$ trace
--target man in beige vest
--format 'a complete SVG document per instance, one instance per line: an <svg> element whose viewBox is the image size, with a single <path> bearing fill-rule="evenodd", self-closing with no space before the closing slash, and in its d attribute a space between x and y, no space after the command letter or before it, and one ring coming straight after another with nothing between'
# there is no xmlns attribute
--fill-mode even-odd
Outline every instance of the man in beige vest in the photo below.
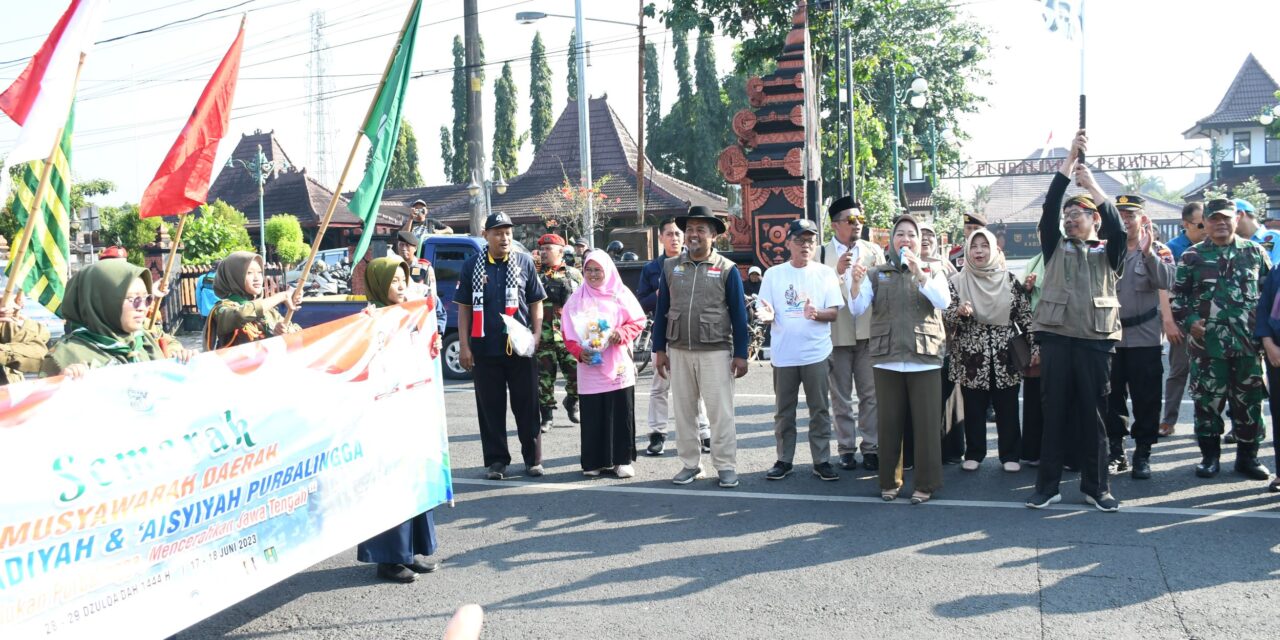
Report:
<svg viewBox="0 0 1280 640"><path fill-rule="evenodd" d="M1106 449L1106 430L1103 417L1114 349L1121 335L1120 306L1116 291L1128 238L1115 206L1106 199L1086 166L1077 159L1086 151L1087 137L1081 129L1046 194L1039 230L1045 265L1044 285L1039 305L1034 313L1032 329L1041 348L1042 400L1044 417L1042 451L1035 492L1025 501L1028 508L1043 508L1061 500L1059 491L1065 447L1070 445L1069 439L1078 439L1080 455L1080 489L1088 503L1105 512L1117 512L1120 503L1110 493ZM1062 201L1073 174L1090 195L1077 195ZM1079 432L1068 438L1068 421L1079 420Z"/></svg>
<svg viewBox="0 0 1280 640"><path fill-rule="evenodd" d="M677 218L677 225L686 235L686 252L666 261L659 291L653 329L654 372L672 379L672 404L675 411L678 455L684 466L673 479L674 484L687 485L702 475L697 419L699 398L704 399L711 430L710 456L721 488L738 487L736 468L736 434L733 399L735 380L747 374L748 331L742 278L735 264L713 248L716 237L726 231L726 225L705 206L693 206L686 215Z"/></svg>
<svg viewBox="0 0 1280 640"><path fill-rule="evenodd" d="M831 328L833 350L830 359L831 366L828 376L831 411L835 427L840 468L854 469L858 466L855 454L861 449L864 468L870 471L878 470L877 411L873 370L868 345L870 334L871 314L854 318L846 305L842 305ZM836 270L847 302L848 280L852 265L860 265L868 270L885 263L884 250L874 243L861 239L865 219L862 205L850 196L844 196L834 201L828 209L834 236L820 251L820 262ZM855 387L858 396L857 415L855 419L852 397Z"/></svg>

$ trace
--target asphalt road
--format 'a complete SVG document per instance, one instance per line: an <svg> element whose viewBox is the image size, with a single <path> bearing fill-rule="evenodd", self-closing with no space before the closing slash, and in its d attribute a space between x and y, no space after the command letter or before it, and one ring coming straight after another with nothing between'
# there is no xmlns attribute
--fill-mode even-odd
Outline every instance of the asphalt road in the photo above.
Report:
<svg viewBox="0 0 1280 640"><path fill-rule="evenodd" d="M1021 506L1034 482L1034 469L1005 474L991 456L975 474L947 466L944 487L929 504L881 503L872 473L843 471L839 482L821 482L810 474L803 409L795 475L772 483L762 477L775 458L769 364L755 363L736 389L740 487L726 491L707 479L682 488L669 483L680 466L673 453L637 461L635 479L585 479L578 464L578 434L557 411L557 428L544 436L545 478L484 481L473 393L469 384L450 385L446 394L457 505L436 509L443 568L407 586L379 582L350 549L183 632L179 638L438 638L454 608L471 601L484 606L486 638L840 637L1163 638L1266 637L1280 616L1280 497L1229 471L1235 451L1228 446L1221 477L1199 481L1191 473L1198 454L1190 428L1191 405L1185 401L1177 435L1161 440L1152 459L1156 478L1143 482L1114 476L1113 491L1124 503L1117 514L1102 514L1083 504L1074 473L1065 475L1062 505L1038 512ZM649 375L638 384L639 447L644 447ZM1267 466L1274 466L1269 439L1264 448ZM994 425L990 425L990 455L995 456Z"/></svg>

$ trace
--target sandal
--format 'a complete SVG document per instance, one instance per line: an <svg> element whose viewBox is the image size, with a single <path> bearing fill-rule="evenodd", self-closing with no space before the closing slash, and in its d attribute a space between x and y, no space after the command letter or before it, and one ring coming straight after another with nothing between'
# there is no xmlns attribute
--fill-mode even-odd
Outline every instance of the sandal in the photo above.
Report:
<svg viewBox="0 0 1280 640"><path fill-rule="evenodd" d="M1280 493L1280 475L1276 476L1268 486L1267 490L1272 493Z"/></svg>
<svg viewBox="0 0 1280 640"><path fill-rule="evenodd" d="M886 502L890 502L894 501L897 497L900 490L894 490L892 491L882 491L881 496L882 500Z"/></svg>
<svg viewBox="0 0 1280 640"><path fill-rule="evenodd" d="M922 504L929 501L931 498L931 493L917 491L912 494L910 501L914 505Z"/></svg>

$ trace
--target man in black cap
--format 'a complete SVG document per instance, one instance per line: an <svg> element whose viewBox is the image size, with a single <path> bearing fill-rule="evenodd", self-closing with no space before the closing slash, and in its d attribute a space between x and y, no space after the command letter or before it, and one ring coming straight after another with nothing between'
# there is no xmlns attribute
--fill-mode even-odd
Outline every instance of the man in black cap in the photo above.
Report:
<svg viewBox="0 0 1280 640"><path fill-rule="evenodd" d="M818 228L811 220L798 219L789 223L786 246L791 256L789 262L769 268L761 285L757 318L771 325L773 378L776 403L774 432L778 457L774 465L766 474L766 480L780 480L791 474L796 444L796 420L799 389L803 386L809 414L808 435L814 475L826 482L840 479L829 461L830 453L831 419L828 407L828 378L832 348L831 323L836 320L840 307L846 306L835 271L813 259L816 253Z"/></svg>
<svg viewBox="0 0 1280 640"><path fill-rule="evenodd" d="M1172 286L1175 269L1171 251L1154 239L1151 221L1144 211L1145 198L1127 194L1116 197L1116 205L1126 232L1127 244L1122 264L1122 274L1116 286L1120 307L1121 338L1112 357L1106 425L1109 442L1109 467L1120 473L1127 468L1123 438L1131 434L1136 444L1131 474L1134 479L1148 479L1152 476L1149 461L1152 446L1157 442L1161 403L1163 328L1160 291L1167 292ZM1127 402L1131 395L1133 406L1132 429L1127 428L1129 413Z"/></svg>
<svg viewBox="0 0 1280 640"><path fill-rule="evenodd" d="M685 233L687 251L665 262L652 335L656 374L672 377L672 404L675 409L678 453L684 468L672 479L675 484L689 484L702 475L697 419L699 397L705 401L711 428L711 461L717 471L719 486L730 489L739 485L736 469L736 434L733 399L735 380L747 374L748 327L741 276L735 264L712 247L716 237L727 229L724 223L705 206L693 206L686 215L677 218L677 226Z"/></svg>
<svg viewBox="0 0 1280 640"><path fill-rule="evenodd" d="M506 416L508 390L527 475L535 477L543 475L537 394L537 365L533 357L543 320L543 305L538 303L547 298L530 256L513 250L513 223L506 214L499 212L488 216L485 226L486 250L470 258L463 264L454 300L458 305L460 358L462 366L473 373L483 455L489 479L503 480L511 460L507 444ZM532 333L534 348L524 357L513 350L504 316L513 319Z"/></svg>
<svg viewBox="0 0 1280 640"><path fill-rule="evenodd" d="M862 451L864 469L875 472L879 467L877 428L877 410L873 368L869 349L871 322L871 313L854 318L845 304L841 304L835 321L830 324L832 345L831 362L828 385L840 467L846 469L857 468L856 452ZM884 248L862 238L865 221L864 207L848 195L835 200L828 208L833 234L833 239L820 250L819 262L834 269L842 284L841 290L847 301L847 282L853 267L858 265L870 270L886 262ZM857 414L855 419L853 396L855 389L857 396Z"/></svg>
<svg viewBox="0 0 1280 640"><path fill-rule="evenodd" d="M411 299L428 298L438 296L438 289L434 270L430 262L426 259L417 257L420 241L418 237L407 231L398 231L395 248L396 252L406 263L409 267L411 283L407 283ZM436 304L436 312L439 331L439 335L444 335L447 325L447 312L444 304Z"/></svg>
<svg viewBox="0 0 1280 640"><path fill-rule="evenodd" d="M954 268L958 271L963 269L965 263L964 248L967 244L968 239L976 230L987 227L987 221L985 215L980 212L976 211L964 214L963 234L964 234L962 241L952 248L949 254L949 258Z"/></svg>

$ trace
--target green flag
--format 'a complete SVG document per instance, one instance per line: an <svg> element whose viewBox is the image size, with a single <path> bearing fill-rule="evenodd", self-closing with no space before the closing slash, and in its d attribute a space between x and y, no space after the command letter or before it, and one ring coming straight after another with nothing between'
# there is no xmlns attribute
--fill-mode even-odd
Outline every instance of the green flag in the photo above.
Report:
<svg viewBox="0 0 1280 640"><path fill-rule="evenodd" d="M371 148L364 177L348 205L353 214L363 221L363 231L353 259L353 265L361 260L370 242L382 195L396 145L402 120L403 103L410 75L410 65L412 61L421 8L421 0L415 0L412 15L398 44L394 60L376 99L375 105L363 127L363 133L370 140Z"/></svg>
<svg viewBox="0 0 1280 640"><path fill-rule="evenodd" d="M37 300L55 314L59 314L68 276L69 254L68 242L71 211L71 144L75 110L73 102L54 161L48 188L33 226L29 245L20 265L9 263L5 274L14 278L16 268L18 284L27 295ZM35 195L44 167L44 159L27 162L22 170L21 177L15 184L15 194L12 209L19 227L24 227L34 204ZM14 238L19 242L27 241L22 238Z"/></svg>

